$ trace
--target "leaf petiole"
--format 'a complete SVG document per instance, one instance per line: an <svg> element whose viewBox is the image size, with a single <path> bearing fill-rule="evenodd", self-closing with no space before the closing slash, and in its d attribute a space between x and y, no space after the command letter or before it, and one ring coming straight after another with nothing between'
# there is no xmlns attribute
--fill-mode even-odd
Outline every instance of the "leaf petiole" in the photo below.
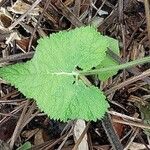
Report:
<svg viewBox="0 0 150 150"><path fill-rule="evenodd" d="M97 69L88 71L78 71L79 75L92 75L97 74L101 72L104 72L113 70L117 70L129 68L133 66L139 65L150 62L150 56L149 56L136 60L122 64L108 67L106 68Z"/></svg>

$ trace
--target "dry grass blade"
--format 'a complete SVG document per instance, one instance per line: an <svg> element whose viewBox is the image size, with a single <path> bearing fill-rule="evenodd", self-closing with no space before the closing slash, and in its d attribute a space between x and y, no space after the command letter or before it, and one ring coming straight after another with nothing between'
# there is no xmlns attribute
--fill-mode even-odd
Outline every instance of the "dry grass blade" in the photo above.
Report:
<svg viewBox="0 0 150 150"><path fill-rule="evenodd" d="M68 135L66 134L62 136L58 139L54 141L56 142L53 142L52 145L49 141L49 143L46 144L48 145L42 146L43 147L38 150L49 150L61 141ZM32 150L36 150L38 149L34 149Z"/></svg>
<svg viewBox="0 0 150 150"><path fill-rule="evenodd" d="M0 150L11 150L8 143L4 142L0 140Z"/></svg>
<svg viewBox="0 0 150 150"><path fill-rule="evenodd" d="M100 31L104 31L111 23L113 19L114 21L116 17L117 17L118 13L117 5L112 11L105 19L101 25L99 27Z"/></svg>
<svg viewBox="0 0 150 150"><path fill-rule="evenodd" d="M124 150L128 150L133 141L139 132L139 128L136 128L134 132L134 133L130 139L130 140L124 149Z"/></svg>
<svg viewBox="0 0 150 150"><path fill-rule="evenodd" d="M137 127L144 129L150 129L150 126L148 125L142 124L144 123L139 123L131 121L126 121L115 119L113 119L113 122L115 122L127 125Z"/></svg>
<svg viewBox="0 0 150 150"><path fill-rule="evenodd" d="M74 12L75 16L77 16L79 19L80 11L81 0L75 0Z"/></svg>
<svg viewBox="0 0 150 150"><path fill-rule="evenodd" d="M121 23L123 23L123 17L124 15L123 16L124 5L123 1L124 2L123 0L119 0L118 3L119 7L118 5L118 9L119 21Z"/></svg>
<svg viewBox="0 0 150 150"><path fill-rule="evenodd" d="M82 133L80 137L77 141L75 145L72 150L77 150L79 145L87 132L88 128L89 128L90 122L88 122L86 127Z"/></svg>
<svg viewBox="0 0 150 150"><path fill-rule="evenodd" d="M24 116L27 110L29 103L29 101L26 101L26 102L21 115L18 121L15 129L10 142L10 148L12 149L16 140L19 135L21 131L21 125L23 121Z"/></svg>
<svg viewBox="0 0 150 150"><path fill-rule="evenodd" d="M66 136L63 141L60 145L57 150L61 150L65 143L68 139L70 135L71 135L73 130L73 125L72 127Z"/></svg>
<svg viewBox="0 0 150 150"><path fill-rule="evenodd" d="M38 22L37 22L32 34L29 42L28 51L29 52L31 47L32 41L33 39L35 34L40 22L41 22L42 18L43 18L44 14L46 11L48 7L51 2L51 0L47 0L44 6L44 8L38 20Z"/></svg>
<svg viewBox="0 0 150 150"><path fill-rule="evenodd" d="M78 27L85 25L78 19L80 18L77 18L75 14L60 0L61 1L58 1L56 5L57 5L58 8L62 10L62 14L75 26Z"/></svg>
<svg viewBox="0 0 150 150"><path fill-rule="evenodd" d="M30 102L28 99L25 104L25 106L20 117L18 121L15 129L10 142L10 148L13 148L15 142L22 130L27 124L28 123L36 116L38 112L35 112L33 115L33 111L34 113L36 106L34 101L30 107ZM28 108L29 106L29 110Z"/></svg>
<svg viewBox="0 0 150 150"><path fill-rule="evenodd" d="M150 149L150 145L145 145L137 142L133 142L130 146L129 149L131 150L135 150L137 149L140 150L138 149L143 150L149 150Z"/></svg>
<svg viewBox="0 0 150 150"><path fill-rule="evenodd" d="M75 143L77 143L79 139L81 140L79 145L78 146L77 150L82 150L82 149L86 150L90 150L89 149L87 141L87 133L85 133L82 139L81 139L80 139L85 130L86 130L86 124L84 120L78 119L75 123L73 133L74 133L74 137Z"/></svg>
<svg viewBox="0 0 150 150"><path fill-rule="evenodd" d="M145 71L140 75L132 77L121 83L111 88L105 92L107 95L112 93L113 92L122 88L132 83L147 77L150 76L150 69Z"/></svg>
<svg viewBox="0 0 150 150"><path fill-rule="evenodd" d="M17 54L8 56L4 58L0 58L0 63L4 63L10 61L15 61L24 59L28 59L33 57L34 52L29 52L27 53Z"/></svg>
<svg viewBox="0 0 150 150"><path fill-rule="evenodd" d="M128 116L127 115L116 112L112 111L108 111L109 114L120 117L124 119L125 119L133 121L140 122L143 120L140 119Z"/></svg>
<svg viewBox="0 0 150 150"><path fill-rule="evenodd" d="M24 107L24 103L22 104L15 109L11 112L9 114L15 115L16 114ZM0 120L0 126L1 126L12 117L10 116L8 117L4 117L4 118Z"/></svg>
<svg viewBox="0 0 150 150"><path fill-rule="evenodd" d="M146 17L147 23L148 36L149 42L150 44L150 1L148 0L144 0L145 10Z"/></svg>
<svg viewBox="0 0 150 150"><path fill-rule="evenodd" d="M12 24L11 25L8 29L10 31L18 24L25 18L28 14L29 13L42 1L40 0L36 0L28 10L22 15Z"/></svg>

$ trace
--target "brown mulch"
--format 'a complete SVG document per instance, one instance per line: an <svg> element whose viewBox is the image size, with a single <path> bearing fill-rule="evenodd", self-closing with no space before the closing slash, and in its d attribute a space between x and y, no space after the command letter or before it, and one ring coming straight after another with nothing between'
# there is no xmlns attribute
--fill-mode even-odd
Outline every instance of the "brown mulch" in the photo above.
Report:
<svg viewBox="0 0 150 150"><path fill-rule="evenodd" d="M150 2L146 0L93 0L23 0L0 0L0 67L7 65L26 61L32 58L39 38L59 31L91 24L97 25L98 31L104 34L119 40L120 48L120 56L116 56L112 55L112 57L120 63L124 63L133 60L145 57L146 56L150 56ZM0 150L16 149L28 141L32 144L32 150L51 150L58 149L64 140L65 138L66 140L61 150L70 150L74 148L76 144L74 140L73 135L69 133L73 124L72 122L64 123L50 119L42 112L38 108L35 102L29 100L16 89L0 79ZM101 82L99 86L103 88L109 100L111 107L108 113L112 124L122 144L125 149L132 149L133 144L135 149L141 149L142 145L145 149L149 149L147 145L150 145L150 140L147 132L150 127L149 123L150 119L145 122L141 115L144 110L139 108L139 104L144 104L147 115L150 114L149 108L150 92L150 63L148 63L143 65L137 66L117 72L119 73L105 82ZM111 149L111 145L100 121L87 123L87 131L89 150L106 150Z"/></svg>

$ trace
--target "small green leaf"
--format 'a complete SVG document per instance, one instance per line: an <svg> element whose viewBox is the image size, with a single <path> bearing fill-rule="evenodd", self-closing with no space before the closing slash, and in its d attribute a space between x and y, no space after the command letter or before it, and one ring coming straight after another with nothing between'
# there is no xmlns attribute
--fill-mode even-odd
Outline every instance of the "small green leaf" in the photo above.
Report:
<svg viewBox="0 0 150 150"><path fill-rule="evenodd" d="M31 149L31 145L32 146L30 142L25 142L23 145L16 149L19 150L27 150Z"/></svg>
<svg viewBox="0 0 150 150"><path fill-rule="evenodd" d="M76 80L74 72L77 66L85 70L89 70L94 67L101 63L104 59L106 55L106 51L109 44L107 41L107 39L98 32L92 27L89 26L85 27L77 28L68 32L67 31L63 31L55 34L51 34L50 37L45 37L40 39L33 59L23 64L19 64L13 65L0 69L0 76L4 79L8 81L22 92L26 97L35 99L40 109L46 113L52 118L61 120L66 121L69 119L78 119L93 120L95 121L102 118L107 110L109 106L108 102L105 100L106 98L102 92L96 87L92 86L88 87L80 80Z"/></svg>
<svg viewBox="0 0 150 150"><path fill-rule="evenodd" d="M141 117L145 125L150 125L150 102L147 102L146 100L145 104L142 105L142 103L138 103L137 105L140 111L141 115ZM145 134L149 136L150 136L150 129L143 129Z"/></svg>
<svg viewBox="0 0 150 150"><path fill-rule="evenodd" d="M97 69L104 68L112 66L112 67L116 65L118 65L118 63L112 58L107 54L100 64L96 67ZM109 44L108 48L109 48L115 53L118 55L119 55L119 48L118 41L112 38L105 36L106 39L107 37L107 41ZM116 74L117 74L118 70L111 70L113 71L108 71L99 73L98 76L100 80L105 81L110 77Z"/></svg>

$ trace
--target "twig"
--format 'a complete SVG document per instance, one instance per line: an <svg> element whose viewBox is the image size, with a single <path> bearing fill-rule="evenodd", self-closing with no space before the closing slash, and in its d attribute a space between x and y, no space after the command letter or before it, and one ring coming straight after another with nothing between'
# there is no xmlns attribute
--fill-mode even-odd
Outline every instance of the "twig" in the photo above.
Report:
<svg viewBox="0 0 150 150"><path fill-rule="evenodd" d="M67 136L67 134L64 135L58 139L56 140L55 141L55 142L47 146L41 148L40 150L49 150L59 142ZM37 150L36 148L35 150Z"/></svg>
<svg viewBox="0 0 150 150"><path fill-rule="evenodd" d="M15 115L16 114L24 107L24 103L20 105L16 108L16 109L10 112L9 114ZM4 117L4 118L0 120L0 126L1 126L8 121L11 117L11 116L7 117Z"/></svg>
<svg viewBox="0 0 150 150"><path fill-rule="evenodd" d="M134 133L133 135L132 133L130 140L124 149L124 150L128 150L133 141L139 132L139 128L136 128L135 132Z"/></svg>
<svg viewBox="0 0 150 150"><path fill-rule="evenodd" d="M142 123L139 123L130 121L126 121L113 118L113 120L112 118L113 122L119 123L131 126L138 127L144 129L150 129L150 126Z"/></svg>
<svg viewBox="0 0 150 150"><path fill-rule="evenodd" d="M12 149L17 138L19 133L20 133L21 129L21 125L23 120L23 118L25 114L25 113L27 110L29 103L29 101L27 101L24 108L23 109L22 113L19 119L13 134L11 138L10 147Z"/></svg>
<svg viewBox="0 0 150 150"><path fill-rule="evenodd" d="M25 59L32 58L34 54L34 52L27 52L29 53L24 53L12 55L2 58L0 58L0 63L4 63L10 61L15 61Z"/></svg>
<svg viewBox="0 0 150 150"><path fill-rule="evenodd" d="M62 11L62 13L74 26L79 27L84 25L75 15L71 10L70 12L70 9L61 1L63 0L59 0L57 3L58 9L59 7Z"/></svg>
<svg viewBox="0 0 150 150"><path fill-rule="evenodd" d="M143 19L139 24L134 30L126 46L126 50L129 48L133 40L135 35L139 29L143 24L145 21L145 16Z"/></svg>
<svg viewBox="0 0 150 150"><path fill-rule="evenodd" d="M36 0L28 10L22 15L12 24L10 24L12 25L8 27L9 32L10 31L18 24L32 11L41 1L42 0Z"/></svg>
<svg viewBox="0 0 150 150"><path fill-rule="evenodd" d="M32 42L37 29L39 24L43 17L45 12L46 12L46 11L48 7L51 2L51 0L47 0L44 6L44 8L38 20L38 22L37 22L32 34L30 39L28 49L28 53L30 51Z"/></svg>
<svg viewBox="0 0 150 150"><path fill-rule="evenodd" d="M142 120L138 118L131 117L124 114L119 113L114 111L108 111L109 114L120 117L124 119L125 119L138 122L142 122Z"/></svg>
<svg viewBox="0 0 150 150"><path fill-rule="evenodd" d="M149 0L144 0L145 10L146 17L147 23L148 36L149 42L150 44L150 4Z"/></svg>
<svg viewBox="0 0 150 150"><path fill-rule="evenodd" d="M119 17L119 21L122 25L123 21L123 7L124 9L123 5L124 7L123 0L119 0L118 3L118 11Z"/></svg>
<svg viewBox="0 0 150 150"><path fill-rule="evenodd" d="M132 77L121 83L115 86L114 86L105 92L107 95L112 93L113 91L118 90L132 83L142 79L146 77L150 76L150 69L145 71L140 75Z"/></svg>
<svg viewBox="0 0 150 150"><path fill-rule="evenodd" d="M57 149L57 150L61 150L67 140L71 134L73 130L73 125L72 127L66 136L63 141Z"/></svg>
<svg viewBox="0 0 150 150"><path fill-rule="evenodd" d="M80 10L81 0L75 0L74 12L75 16L79 18L80 12Z"/></svg>
<svg viewBox="0 0 150 150"><path fill-rule="evenodd" d="M88 128L89 128L90 122L88 122L86 127L82 133L80 137L77 141L75 145L72 150L77 150L79 145L87 132Z"/></svg>
<svg viewBox="0 0 150 150"><path fill-rule="evenodd" d="M15 129L11 139L10 146L12 149L13 147L13 146L16 140L24 127L36 116L39 111L37 111L34 113L33 113L35 110L36 106L35 102L34 101L30 107L29 106L29 104L31 103L28 101L26 101L26 103L21 115L18 121ZM28 110L28 107L30 108Z"/></svg>
<svg viewBox="0 0 150 150"><path fill-rule="evenodd" d="M150 150L150 149L145 141L139 133L138 136L137 136L142 143L144 144L146 149L149 150Z"/></svg>
<svg viewBox="0 0 150 150"><path fill-rule="evenodd" d="M111 120L109 115L107 113L104 118L103 120L102 118L102 125L105 130L105 131L112 146L113 150L123 150L123 147L120 142L119 139L118 135L116 134L113 128L112 124L110 120Z"/></svg>
<svg viewBox="0 0 150 150"><path fill-rule="evenodd" d="M9 0L1 0L0 3L0 8L7 3L8 3Z"/></svg>

